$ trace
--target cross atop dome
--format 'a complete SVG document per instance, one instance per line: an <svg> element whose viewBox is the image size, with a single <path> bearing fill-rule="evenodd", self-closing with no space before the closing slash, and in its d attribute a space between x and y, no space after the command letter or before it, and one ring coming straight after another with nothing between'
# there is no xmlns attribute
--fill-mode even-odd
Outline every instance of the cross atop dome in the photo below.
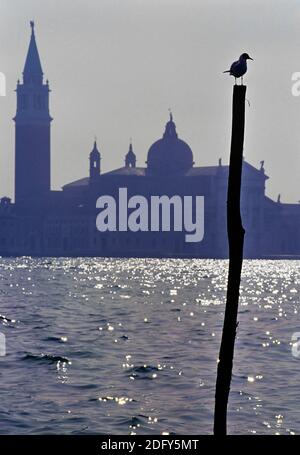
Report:
<svg viewBox="0 0 300 455"><path fill-rule="evenodd" d="M173 115L171 111L171 109L169 109L169 116L170 116L169 120L166 125L165 131L163 137L165 139L177 139L178 137L176 130L176 126L173 120Z"/></svg>

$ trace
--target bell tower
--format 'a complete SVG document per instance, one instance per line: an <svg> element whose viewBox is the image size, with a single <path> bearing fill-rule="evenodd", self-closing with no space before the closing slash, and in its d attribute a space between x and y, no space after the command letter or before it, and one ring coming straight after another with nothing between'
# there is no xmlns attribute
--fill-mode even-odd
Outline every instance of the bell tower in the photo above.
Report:
<svg viewBox="0 0 300 455"><path fill-rule="evenodd" d="M98 179L96 178L100 175L101 167L100 169L101 156L99 151L98 150L97 146L96 139L95 139L93 148L89 156L90 168L89 175L90 173L90 178L91 180Z"/></svg>
<svg viewBox="0 0 300 455"><path fill-rule="evenodd" d="M131 167L135 168L136 166L136 156L134 152L133 151L132 143L130 141L129 150L125 157L125 167Z"/></svg>
<svg viewBox="0 0 300 455"><path fill-rule="evenodd" d="M43 73L35 38L34 22L30 21L31 37L27 55L23 72L23 80L21 84L18 80L16 92L17 94L17 112L14 118L15 124L15 199L16 203L35 197L42 197L48 194L50 190L50 127L52 119L49 113L49 90L48 80L44 84L43 77Z"/></svg>

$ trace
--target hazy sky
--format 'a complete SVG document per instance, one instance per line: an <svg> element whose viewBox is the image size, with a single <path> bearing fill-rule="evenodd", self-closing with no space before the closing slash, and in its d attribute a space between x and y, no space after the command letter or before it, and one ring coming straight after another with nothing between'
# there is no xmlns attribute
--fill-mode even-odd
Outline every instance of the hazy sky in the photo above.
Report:
<svg viewBox="0 0 300 455"><path fill-rule="evenodd" d="M108 170L122 166L131 136L140 167L144 165L149 146L162 135L171 106L179 136L191 145L197 166L216 164L219 157L228 162L230 139L232 78L222 73L242 52L247 51L254 59L244 80L248 84L247 97L250 102L246 109L245 157L251 163L259 167L259 162L265 159L265 169L270 178L267 184L267 194L275 198L280 191L283 202L297 202L300 198L299 176L300 162L300 98L291 95L291 74L300 70L300 0L41 0L0 0L0 69L7 77L7 97L0 97L0 194L13 196L14 178L14 117L16 104L14 89L23 69L30 36L29 20L35 19L37 41L45 77L49 79L51 91L50 105L52 118L52 189L58 189L65 183L88 175L88 156L96 134L102 157L102 170Z"/></svg>

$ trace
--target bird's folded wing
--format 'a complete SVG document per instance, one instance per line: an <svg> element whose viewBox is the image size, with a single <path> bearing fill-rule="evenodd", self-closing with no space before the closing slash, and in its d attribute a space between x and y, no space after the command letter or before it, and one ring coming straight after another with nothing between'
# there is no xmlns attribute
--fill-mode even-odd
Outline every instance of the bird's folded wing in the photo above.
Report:
<svg viewBox="0 0 300 455"><path fill-rule="evenodd" d="M239 63L239 61L234 61L236 62L233 62L230 68L230 72L233 72L237 67Z"/></svg>

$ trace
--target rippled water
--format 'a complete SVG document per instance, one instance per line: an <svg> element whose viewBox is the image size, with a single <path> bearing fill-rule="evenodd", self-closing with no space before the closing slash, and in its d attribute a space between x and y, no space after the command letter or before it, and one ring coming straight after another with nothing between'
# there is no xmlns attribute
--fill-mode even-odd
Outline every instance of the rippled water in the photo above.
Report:
<svg viewBox="0 0 300 455"><path fill-rule="evenodd" d="M0 404L0 434L40 434L44 433L91 434L162 434L206 434L212 431L216 366L222 328L228 261L210 260L99 259L22 259L0 259L0 331L6 335L7 355L0 358L1 399ZM300 360L291 355L291 335L299 330L300 261L244 261L239 325L229 410L229 433L281 434L300 433Z"/></svg>

